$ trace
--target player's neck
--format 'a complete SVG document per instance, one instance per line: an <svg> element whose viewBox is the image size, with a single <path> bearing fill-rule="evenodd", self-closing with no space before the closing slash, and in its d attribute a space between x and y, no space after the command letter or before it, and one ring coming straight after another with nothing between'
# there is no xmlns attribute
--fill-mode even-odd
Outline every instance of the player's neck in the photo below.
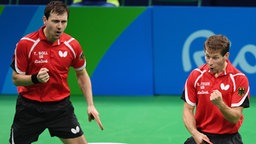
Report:
<svg viewBox="0 0 256 144"><path fill-rule="evenodd" d="M225 71L227 66L227 62L225 62L223 68L218 71L215 73L214 74L214 75L216 78L220 75Z"/></svg>
<svg viewBox="0 0 256 144"><path fill-rule="evenodd" d="M43 32L46 38L49 42L54 43L56 40L52 38L50 34L47 32L47 28L45 27L43 30Z"/></svg>

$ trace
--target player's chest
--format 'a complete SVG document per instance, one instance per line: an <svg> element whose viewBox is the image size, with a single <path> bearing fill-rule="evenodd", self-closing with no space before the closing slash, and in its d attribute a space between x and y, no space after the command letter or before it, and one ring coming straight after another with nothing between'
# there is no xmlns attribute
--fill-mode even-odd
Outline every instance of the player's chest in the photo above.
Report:
<svg viewBox="0 0 256 144"><path fill-rule="evenodd" d="M232 79L228 76L225 76L217 78L213 77L203 77L199 79L196 83L196 86L197 92L199 95L202 94L208 94L212 93L213 90L218 90L224 95L229 93L233 91L233 83Z"/></svg>
<svg viewBox="0 0 256 144"><path fill-rule="evenodd" d="M35 48L32 52L31 50L30 59L30 63L35 66L42 66L49 65L53 66L57 68L62 68L68 67L71 65L73 58L73 56L71 52L68 48L64 47L55 47L53 48Z"/></svg>

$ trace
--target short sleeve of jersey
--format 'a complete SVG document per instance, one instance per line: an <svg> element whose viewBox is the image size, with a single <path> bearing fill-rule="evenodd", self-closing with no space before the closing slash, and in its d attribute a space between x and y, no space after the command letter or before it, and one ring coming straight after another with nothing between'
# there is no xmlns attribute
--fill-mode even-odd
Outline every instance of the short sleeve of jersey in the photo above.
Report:
<svg viewBox="0 0 256 144"><path fill-rule="evenodd" d="M248 80L246 76L241 74L242 75L237 75L234 77L236 86L235 88L235 92L233 93L232 100L232 107L239 107L237 106L249 107L249 101L250 93L250 89Z"/></svg>
<svg viewBox="0 0 256 144"><path fill-rule="evenodd" d="M183 93L181 99L182 99L186 102L192 106L195 106L197 102L197 97L195 85L196 78L198 77L199 73L198 71L194 70L193 70L188 77L185 84Z"/></svg>
<svg viewBox="0 0 256 144"><path fill-rule="evenodd" d="M86 64L86 62L84 54L81 46L78 41L74 39L71 43L72 48L73 46L74 52L76 56L72 63L72 67L76 70L79 71L77 70L81 70L85 68Z"/></svg>
<svg viewBox="0 0 256 144"><path fill-rule="evenodd" d="M20 41L16 44L16 46L13 57L12 67L16 72L21 74L25 74L28 66L28 51L26 41L22 40Z"/></svg>

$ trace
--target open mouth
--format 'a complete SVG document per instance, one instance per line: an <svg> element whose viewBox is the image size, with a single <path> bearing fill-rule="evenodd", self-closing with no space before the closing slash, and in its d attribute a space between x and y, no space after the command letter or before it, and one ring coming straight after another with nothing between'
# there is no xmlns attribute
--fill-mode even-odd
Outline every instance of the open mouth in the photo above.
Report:
<svg viewBox="0 0 256 144"><path fill-rule="evenodd" d="M60 36L62 32L61 31L57 31L56 34L56 36Z"/></svg>
<svg viewBox="0 0 256 144"><path fill-rule="evenodd" d="M214 68L210 68L210 71L213 72L214 72L215 69Z"/></svg>

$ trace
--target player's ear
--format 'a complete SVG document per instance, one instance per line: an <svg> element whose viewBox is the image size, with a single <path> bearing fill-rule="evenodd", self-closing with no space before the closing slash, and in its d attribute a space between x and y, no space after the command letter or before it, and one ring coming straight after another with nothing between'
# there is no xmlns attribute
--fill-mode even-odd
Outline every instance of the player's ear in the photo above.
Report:
<svg viewBox="0 0 256 144"><path fill-rule="evenodd" d="M228 59L230 54L228 51L224 56L227 60Z"/></svg>
<svg viewBox="0 0 256 144"><path fill-rule="evenodd" d="M44 16L42 18L43 20L44 26L45 24L47 20L48 19Z"/></svg>

